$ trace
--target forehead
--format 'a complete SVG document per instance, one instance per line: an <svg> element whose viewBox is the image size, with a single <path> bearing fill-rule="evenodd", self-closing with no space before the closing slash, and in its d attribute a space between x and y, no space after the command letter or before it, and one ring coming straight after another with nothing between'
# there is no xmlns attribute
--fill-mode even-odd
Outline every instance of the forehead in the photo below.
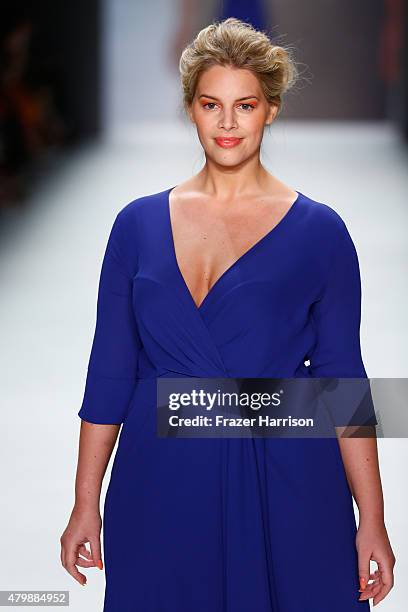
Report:
<svg viewBox="0 0 408 612"><path fill-rule="evenodd" d="M261 88L257 77L251 71L247 69L216 65L208 68L202 72L198 80L196 90L197 95L205 94L210 95L215 95L218 97L230 98L254 95L259 95Z"/></svg>

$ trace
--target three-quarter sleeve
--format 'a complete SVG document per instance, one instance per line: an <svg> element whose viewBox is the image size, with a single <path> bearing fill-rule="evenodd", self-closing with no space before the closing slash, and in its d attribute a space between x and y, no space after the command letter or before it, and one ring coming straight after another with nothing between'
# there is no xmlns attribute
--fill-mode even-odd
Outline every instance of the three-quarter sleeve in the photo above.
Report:
<svg viewBox="0 0 408 612"><path fill-rule="evenodd" d="M346 227L343 223L341 231L333 245L334 249L325 284L320 299L313 303L310 312L316 331L316 342L314 348L309 357L311 371L315 377L361 377L366 376L361 354L360 339L361 299L361 286L359 264L355 246Z"/></svg>
<svg viewBox="0 0 408 612"><path fill-rule="evenodd" d="M310 311L316 334L316 341L310 353L310 371L313 377L347 379L345 378L361 379L347 385L347 381L338 381L337 392L332 395L335 425L353 424L350 415L355 415L359 420L357 424L372 424L376 422L369 383L366 372L361 354L360 335L361 309L361 281L358 257L353 241L345 224L341 219L340 226L340 233L333 242L333 250L326 280L320 299L313 303Z"/></svg>
<svg viewBox="0 0 408 612"><path fill-rule="evenodd" d="M101 267L97 299L96 322L88 365L83 401L78 414L81 419L97 424L120 424L124 421L138 377L138 356L142 346L132 305L132 281L129 263L124 255L123 226L123 217L119 211L111 229Z"/></svg>

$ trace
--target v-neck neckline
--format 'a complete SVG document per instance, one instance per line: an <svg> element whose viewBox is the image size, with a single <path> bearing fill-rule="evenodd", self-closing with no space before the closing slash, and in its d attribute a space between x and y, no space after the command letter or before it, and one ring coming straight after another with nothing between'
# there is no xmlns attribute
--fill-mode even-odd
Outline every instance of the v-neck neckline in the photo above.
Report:
<svg viewBox="0 0 408 612"><path fill-rule="evenodd" d="M298 195L284 215L277 224L265 234L250 247L229 266L225 270L216 280L207 293L199 305L197 305L189 288L181 271L177 258L175 243L171 218L170 203L170 193L179 185L175 185L166 190L164 200L166 211L166 216L168 227L168 232L171 248L173 261L178 275L185 291L197 312L200 313L203 308L216 288L226 276L232 272L235 268L239 264L268 240L275 232L279 228L284 224L293 213L302 195L300 191L295 190Z"/></svg>

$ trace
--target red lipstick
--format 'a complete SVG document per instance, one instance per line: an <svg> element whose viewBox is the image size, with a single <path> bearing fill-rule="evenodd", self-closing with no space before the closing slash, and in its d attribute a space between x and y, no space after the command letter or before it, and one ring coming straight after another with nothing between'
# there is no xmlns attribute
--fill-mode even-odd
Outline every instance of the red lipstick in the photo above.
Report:
<svg viewBox="0 0 408 612"><path fill-rule="evenodd" d="M219 137L215 138L215 140L218 145L224 148L231 148L237 145L241 142L241 138L231 137Z"/></svg>

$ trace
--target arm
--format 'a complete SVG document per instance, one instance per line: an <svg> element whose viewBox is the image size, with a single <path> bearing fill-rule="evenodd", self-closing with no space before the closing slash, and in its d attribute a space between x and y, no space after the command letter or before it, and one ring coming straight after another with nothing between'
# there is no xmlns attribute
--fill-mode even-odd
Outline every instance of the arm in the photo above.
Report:
<svg viewBox="0 0 408 612"><path fill-rule="evenodd" d="M86 585L86 576L78 570L77 566L84 567L96 567L103 568L100 539L100 535L102 524L99 505L102 481L119 431L119 425L105 425L95 424L82 420L81 424L79 444L78 461L75 484L75 502L66 528L60 539L61 545L61 562L64 568L82 585ZM90 545L90 551L84 546L88 541Z"/></svg>
<svg viewBox="0 0 408 612"><path fill-rule="evenodd" d="M359 556L359 563L360 585L363 592L359 599L363 600L374 596L373 604L377 604L386 596L393 586L393 568L395 564L395 557L390 544L384 521L384 502L378 460L377 440L374 436L365 438L339 438L340 449L350 488L359 510L359 526L356 539L356 544ZM370 574L370 559L376 560L379 569L374 574ZM367 586L370 577L374 578L374 582Z"/></svg>
<svg viewBox="0 0 408 612"><path fill-rule="evenodd" d="M360 343L361 289L359 264L355 247L345 224L341 221L340 233L336 240L327 280L321 299L313 304L312 315L316 330L317 341L310 357L312 375L316 377L357 378L367 378L362 359ZM376 437L342 437L342 433L349 428L337 426L336 432L347 479L353 496L359 509L359 526L356 539L359 565L359 575L365 582L361 582L364 593L360 595L360 600L374 597L374 605L382 600L393 586L393 567L395 560L389 541L384 523L383 496L379 468ZM367 586L370 575L370 558L377 562L379 570L370 577L375 577L375 582Z"/></svg>
<svg viewBox="0 0 408 612"><path fill-rule="evenodd" d="M78 462L75 485L75 501L68 525L61 537L61 561L66 570L81 584L86 584L86 576L79 572L76 565L83 567L102 567L100 539L101 521L99 505L102 481L122 423L125 419L137 381L138 359L141 343L132 307L132 273L127 268L123 247L124 243L122 235L123 215L119 213L112 227L102 264L98 293L96 325L88 366L85 389L82 404L78 414L82 418L79 442ZM90 542L91 552L86 549L85 542Z"/></svg>

